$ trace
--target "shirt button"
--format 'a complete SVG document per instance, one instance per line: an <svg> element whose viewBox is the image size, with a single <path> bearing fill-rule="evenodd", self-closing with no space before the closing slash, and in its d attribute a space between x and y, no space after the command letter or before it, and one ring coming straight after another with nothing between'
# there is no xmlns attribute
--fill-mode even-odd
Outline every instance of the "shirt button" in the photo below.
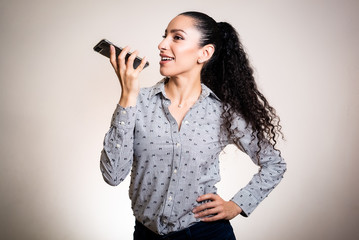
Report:
<svg viewBox="0 0 359 240"><path fill-rule="evenodd" d="M125 125L125 123L126 122L122 121L118 123L121 125Z"/></svg>
<svg viewBox="0 0 359 240"><path fill-rule="evenodd" d="M171 201L172 201L172 196L169 196L168 200Z"/></svg>
<svg viewBox="0 0 359 240"><path fill-rule="evenodd" d="M116 148L119 148L121 146L118 144L116 144Z"/></svg>
<svg viewBox="0 0 359 240"><path fill-rule="evenodd" d="M190 123L186 120L184 123L187 125Z"/></svg>
<svg viewBox="0 0 359 240"><path fill-rule="evenodd" d="M173 173L174 171L175 175L177 173L177 169L174 169Z"/></svg>
<svg viewBox="0 0 359 240"><path fill-rule="evenodd" d="M181 147L179 146L182 144L178 143L176 145L177 147Z"/></svg>
<svg viewBox="0 0 359 240"><path fill-rule="evenodd" d="M123 110L122 113L123 114L125 115L127 113L126 110Z"/></svg>

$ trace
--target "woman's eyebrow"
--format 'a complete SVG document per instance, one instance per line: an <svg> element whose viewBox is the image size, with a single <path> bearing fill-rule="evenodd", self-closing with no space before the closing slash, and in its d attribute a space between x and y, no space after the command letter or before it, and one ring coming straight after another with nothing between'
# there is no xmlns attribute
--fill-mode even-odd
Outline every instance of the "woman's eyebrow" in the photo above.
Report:
<svg viewBox="0 0 359 240"><path fill-rule="evenodd" d="M171 28L170 33L181 32L187 35L187 34L184 30L180 29L172 29ZM167 28L165 31L166 35L168 32Z"/></svg>

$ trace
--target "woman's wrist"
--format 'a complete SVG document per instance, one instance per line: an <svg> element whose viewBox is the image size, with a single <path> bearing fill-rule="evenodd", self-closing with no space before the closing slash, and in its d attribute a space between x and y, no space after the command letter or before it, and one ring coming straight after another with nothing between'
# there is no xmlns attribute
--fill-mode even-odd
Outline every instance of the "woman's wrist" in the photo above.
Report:
<svg viewBox="0 0 359 240"><path fill-rule="evenodd" d="M119 102L119 105L125 108L128 107L132 106L136 106L137 100L137 95L122 95Z"/></svg>

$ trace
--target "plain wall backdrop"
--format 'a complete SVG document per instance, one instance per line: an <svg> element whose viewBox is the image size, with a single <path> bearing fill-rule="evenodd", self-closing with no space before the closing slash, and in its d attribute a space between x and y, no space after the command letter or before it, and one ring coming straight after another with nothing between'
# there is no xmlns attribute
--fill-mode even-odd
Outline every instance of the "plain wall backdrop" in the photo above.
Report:
<svg viewBox="0 0 359 240"><path fill-rule="evenodd" d="M359 2L355 0L270 0L196 1L192 0L170 1L89 1L1 0L0 5L0 161L0 239L98 240L132 239L134 221L128 196L129 177L118 187L111 187L103 181L99 168L99 160L103 138L110 125L111 116L120 97L121 89L109 61L91 49L103 37L121 46L129 45L148 57L151 65L141 73L141 86L151 86L161 79L158 69L159 53L157 46L169 21L182 11L195 10L206 12L218 21L228 21L237 29L253 65L259 87L280 115L286 139L279 145L289 167L282 182L261 204L249 218L238 217L231 221L238 239L328 239L359 239L359 220L358 165L359 79ZM227 199L247 183L258 169L247 156L230 146L221 157L221 172L223 180L218 186L220 194Z"/></svg>

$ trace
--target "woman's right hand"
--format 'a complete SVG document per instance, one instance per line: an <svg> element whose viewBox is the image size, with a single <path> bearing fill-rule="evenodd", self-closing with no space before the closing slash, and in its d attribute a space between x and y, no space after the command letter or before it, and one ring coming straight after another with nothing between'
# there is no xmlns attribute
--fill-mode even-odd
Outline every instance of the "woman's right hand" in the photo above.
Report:
<svg viewBox="0 0 359 240"><path fill-rule="evenodd" d="M110 61L119 79L122 88L122 92L119 104L123 107L135 106L136 104L138 94L140 89L139 80L139 74L143 69L146 63L146 57L143 58L140 65L135 69L133 67L133 63L135 59L138 54L137 50L133 52L126 62L125 58L130 49L128 46L123 49L116 59L115 48L111 44L110 49Z"/></svg>

